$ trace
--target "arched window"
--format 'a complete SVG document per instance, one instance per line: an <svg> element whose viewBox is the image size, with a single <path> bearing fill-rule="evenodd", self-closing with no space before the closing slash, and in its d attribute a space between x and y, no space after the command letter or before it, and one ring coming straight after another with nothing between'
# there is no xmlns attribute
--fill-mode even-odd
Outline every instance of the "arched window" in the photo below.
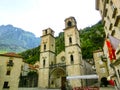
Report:
<svg viewBox="0 0 120 90"><path fill-rule="evenodd" d="M72 22L70 21L69 20L67 24L69 28L70 27L72 26Z"/></svg>
<svg viewBox="0 0 120 90"><path fill-rule="evenodd" d="M45 30L45 34L47 34L47 30Z"/></svg>
<svg viewBox="0 0 120 90"><path fill-rule="evenodd" d="M69 43L72 44L72 39L73 38L69 37Z"/></svg>
<svg viewBox="0 0 120 90"><path fill-rule="evenodd" d="M45 60L43 60L43 67L45 67Z"/></svg>
<svg viewBox="0 0 120 90"><path fill-rule="evenodd" d="M73 55L70 55L70 58L71 64L74 64L74 59Z"/></svg>
<svg viewBox="0 0 120 90"><path fill-rule="evenodd" d="M46 50L46 44L44 44L44 50Z"/></svg>

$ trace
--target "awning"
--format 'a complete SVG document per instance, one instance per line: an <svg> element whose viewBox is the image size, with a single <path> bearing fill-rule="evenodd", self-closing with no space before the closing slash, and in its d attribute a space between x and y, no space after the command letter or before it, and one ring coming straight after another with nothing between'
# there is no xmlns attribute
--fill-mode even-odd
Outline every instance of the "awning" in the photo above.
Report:
<svg viewBox="0 0 120 90"><path fill-rule="evenodd" d="M87 75L75 76L67 76L68 81L70 79L98 79L99 77L99 76L95 74L93 75Z"/></svg>

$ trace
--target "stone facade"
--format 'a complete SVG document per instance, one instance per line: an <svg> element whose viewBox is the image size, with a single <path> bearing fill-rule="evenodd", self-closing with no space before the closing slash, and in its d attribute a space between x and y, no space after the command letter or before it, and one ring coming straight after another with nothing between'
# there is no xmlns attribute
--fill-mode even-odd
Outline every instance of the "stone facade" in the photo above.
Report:
<svg viewBox="0 0 120 90"><path fill-rule="evenodd" d="M64 88L69 87L79 87L88 85L92 85L97 80L91 80L93 81L88 80L88 82L84 80L79 79L71 80L66 80L66 77L69 76L78 76L86 74L88 75L91 74L95 74L95 71L93 71L92 66L93 65L89 63L82 60L82 56L80 42L79 32L77 28L77 23L74 17L70 17L65 19L64 39L65 46L65 50L60 52L57 56L55 50L55 42L54 31L50 28L43 30L43 34L41 37L41 41L40 58L40 63L39 74L38 87L41 88L55 88L65 90L67 90Z"/></svg>
<svg viewBox="0 0 120 90"><path fill-rule="evenodd" d="M96 9L99 10L101 15L103 24L104 24L104 28L106 33L106 37L109 35L113 36L119 39L120 39L120 0L96 0Z"/></svg>
<svg viewBox="0 0 120 90"><path fill-rule="evenodd" d="M18 90L19 80L20 75L21 71L22 61L23 60L22 57L14 53L7 53L5 54L0 54L0 90Z"/></svg>
<svg viewBox="0 0 120 90"><path fill-rule="evenodd" d="M99 83L103 77L106 77L107 78L109 74L108 69L107 65L108 67L107 63L107 59L106 61L104 60L102 60L103 52L102 50L97 50L93 52L93 56L95 64L96 72L99 76Z"/></svg>
<svg viewBox="0 0 120 90"><path fill-rule="evenodd" d="M106 35L106 38L109 39L108 36L110 35L115 38L118 39L119 43L115 42L114 44L120 44L120 0L96 0L96 9L99 10L102 18L102 20L104 27ZM116 52L116 60L112 60L112 63L109 58L108 49L106 45L106 42L103 47L104 56L108 57L107 58L109 73L109 74L111 78L112 79L114 80L116 88L118 88L118 90L120 89L120 75L119 77L120 71L119 73L120 67L119 67L120 65L120 60L119 56L120 58L119 50L120 50L118 46L116 50L115 48Z"/></svg>
<svg viewBox="0 0 120 90"><path fill-rule="evenodd" d="M39 79L38 86L41 88L61 88L61 87L65 88L67 83L66 78L68 76L78 75L82 75L83 70L82 58L80 45L79 32L77 28L77 25L74 17L70 17L66 19L65 20L64 38L65 40L65 51L63 51L59 54L56 57L55 52L55 43L54 32L53 30L49 28L45 30L43 30L43 36L40 38L42 39L41 41L40 58L40 62ZM82 86L82 81L80 80L71 80L73 81L69 81L69 85L73 87Z"/></svg>

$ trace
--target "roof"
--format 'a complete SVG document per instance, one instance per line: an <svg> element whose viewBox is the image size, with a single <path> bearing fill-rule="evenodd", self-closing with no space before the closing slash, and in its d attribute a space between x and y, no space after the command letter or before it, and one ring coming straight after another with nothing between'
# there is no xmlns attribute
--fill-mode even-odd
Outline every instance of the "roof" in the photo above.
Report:
<svg viewBox="0 0 120 90"><path fill-rule="evenodd" d="M10 53L0 54L0 56L13 57L22 58L22 56L13 52L8 52Z"/></svg>
<svg viewBox="0 0 120 90"><path fill-rule="evenodd" d="M102 49L93 51L93 53L104 52L101 50Z"/></svg>

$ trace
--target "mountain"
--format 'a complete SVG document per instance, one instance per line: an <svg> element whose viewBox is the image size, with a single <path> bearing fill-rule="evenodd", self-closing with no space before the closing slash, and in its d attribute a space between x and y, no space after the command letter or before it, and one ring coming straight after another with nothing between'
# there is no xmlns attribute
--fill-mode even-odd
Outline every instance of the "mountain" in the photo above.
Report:
<svg viewBox="0 0 120 90"><path fill-rule="evenodd" d="M90 27L87 27L81 30L80 31L80 40L81 44L82 56L84 59L89 59L93 58L93 51L97 50L102 49L104 43L105 37L105 33L104 28L101 21L96 24Z"/></svg>
<svg viewBox="0 0 120 90"><path fill-rule="evenodd" d="M93 58L93 51L100 49L102 49L104 43L105 35L104 29L102 24L103 23L99 22L98 23L90 27L87 27L83 29L79 30L80 36L81 47L82 53L82 58L85 59L89 59ZM37 61L39 61L40 52L39 49L40 51L40 46L37 47L26 51L25 51L19 54L22 55L25 61L25 62L33 64ZM64 32L60 32L58 37L55 37L55 42L56 48L55 46L56 51L56 55L60 53L61 51L65 50L64 39Z"/></svg>
<svg viewBox="0 0 120 90"><path fill-rule="evenodd" d="M40 42L40 38L36 37L35 36L33 33L26 31L20 28L15 27L11 25L1 25L0 28L0 53L9 52L21 52L26 50L29 49L39 46Z"/></svg>

